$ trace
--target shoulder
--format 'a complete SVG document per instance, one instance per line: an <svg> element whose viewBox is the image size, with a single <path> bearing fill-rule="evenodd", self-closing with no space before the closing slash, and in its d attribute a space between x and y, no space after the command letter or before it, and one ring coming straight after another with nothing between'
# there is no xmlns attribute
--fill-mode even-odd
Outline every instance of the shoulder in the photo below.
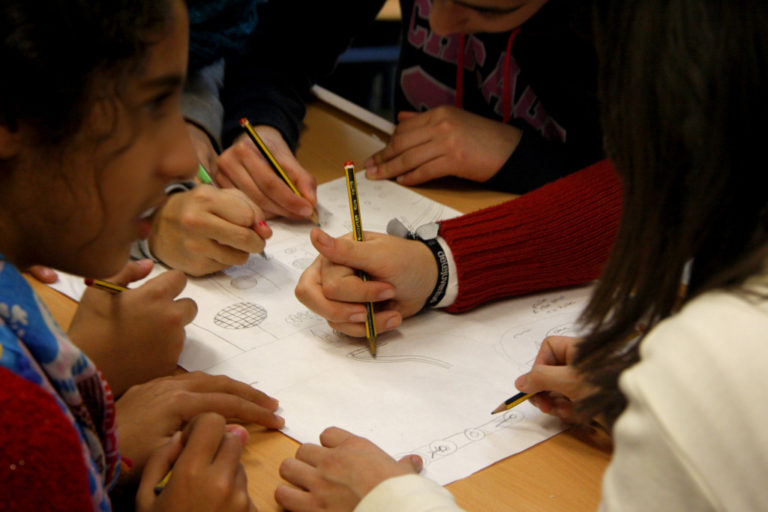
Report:
<svg viewBox="0 0 768 512"><path fill-rule="evenodd" d="M0 444L0 510L91 510L93 506L90 497L87 470L79 437L74 427L51 395L42 388L4 368L0 368L0 409L2 416L0 423L0 437L4 440Z"/></svg>
<svg viewBox="0 0 768 512"><path fill-rule="evenodd" d="M658 325L642 342L640 362L622 375L620 385L628 400L628 407L616 424L616 467L621 469L622 461L632 460L636 472L644 463L648 470L656 471L655 479L639 477L647 493L661 492L677 486L682 491L668 498L687 506L701 500L715 508L728 504L728 508L743 510L760 509L759 503L768 503L768 491L762 477L768 469L768 446L764 441L764 426L768 420L768 402L761 399L768 394L768 381L765 377L765 367L768 362L768 300L755 298L748 295L718 291L705 294L690 302L681 312ZM605 475L611 483L611 470Z"/></svg>

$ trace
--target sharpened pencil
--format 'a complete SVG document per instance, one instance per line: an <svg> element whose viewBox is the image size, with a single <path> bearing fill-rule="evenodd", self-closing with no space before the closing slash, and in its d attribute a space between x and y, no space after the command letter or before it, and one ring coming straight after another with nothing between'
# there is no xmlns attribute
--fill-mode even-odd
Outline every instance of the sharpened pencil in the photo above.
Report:
<svg viewBox="0 0 768 512"><path fill-rule="evenodd" d="M243 118L239 121L241 126L265 158L272 169L288 186L296 196L303 197L295 185L277 161L261 138L250 123L247 118ZM320 226L318 213L314 208L309 218L316 226Z"/></svg>
<svg viewBox="0 0 768 512"><path fill-rule="evenodd" d="M353 231L353 235L356 241L360 242L364 241L364 237L358 199L354 163L348 160L344 165ZM375 358L377 350L376 343L377 334L376 330L374 314L374 308L372 302L366 302L366 314L365 329L371 355ZM358 271L358 274L363 281L367 281L368 277L365 272Z"/></svg>
<svg viewBox="0 0 768 512"><path fill-rule="evenodd" d="M510 409L514 407L527 400L537 393L526 393L520 392L509 398L503 402L495 409L490 414L496 414Z"/></svg>

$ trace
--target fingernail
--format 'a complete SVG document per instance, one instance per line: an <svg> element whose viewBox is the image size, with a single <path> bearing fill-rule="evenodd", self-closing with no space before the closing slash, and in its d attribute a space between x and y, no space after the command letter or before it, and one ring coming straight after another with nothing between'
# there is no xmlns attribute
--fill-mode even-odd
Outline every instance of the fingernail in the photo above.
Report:
<svg viewBox="0 0 768 512"><path fill-rule="evenodd" d="M267 228L269 227L265 220L261 220L263 221L259 221L258 224L261 227Z"/></svg>
<svg viewBox="0 0 768 512"><path fill-rule="evenodd" d="M332 248L334 244L334 239L324 232L320 230L318 230L317 238L317 242L321 245L327 248Z"/></svg>
<svg viewBox="0 0 768 512"><path fill-rule="evenodd" d="M154 262L150 259L141 259L136 262L141 268L142 269L151 269L154 264Z"/></svg>
<svg viewBox="0 0 768 512"><path fill-rule="evenodd" d="M366 165L366 176L370 177L374 177L377 176L379 171L378 166L374 165L372 161L370 165Z"/></svg>
<svg viewBox="0 0 768 512"><path fill-rule="evenodd" d="M377 295L376 299L381 301L390 299L394 297L395 293L394 289L390 288L384 290Z"/></svg>
<svg viewBox="0 0 768 512"><path fill-rule="evenodd" d="M418 455L410 455L410 457L412 465L417 473L420 472L423 468L423 458Z"/></svg>
<svg viewBox="0 0 768 512"><path fill-rule="evenodd" d="M401 320L399 317L393 317L386 321L385 326L386 329L393 329L400 325Z"/></svg>
<svg viewBox="0 0 768 512"><path fill-rule="evenodd" d="M240 441L243 446L248 442L250 436L248 432L242 425L236 424L228 424L226 427L226 431L236 436Z"/></svg>
<svg viewBox="0 0 768 512"><path fill-rule="evenodd" d="M527 374L526 374L519 377L515 380L515 384L516 388L522 391L526 391L525 390L528 386L528 378Z"/></svg>
<svg viewBox="0 0 768 512"><path fill-rule="evenodd" d="M375 162L373 158L368 158L363 165L367 168L371 168L375 166Z"/></svg>
<svg viewBox="0 0 768 512"><path fill-rule="evenodd" d="M397 177L396 180L398 183L402 183L405 179L406 178L402 175L401 175Z"/></svg>
<svg viewBox="0 0 768 512"><path fill-rule="evenodd" d="M351 315L350 314L349 321L355 323L363 322L366 318L366 314L364 313L355 313Z"/></svg>
<svg viewBox="0 0 768 512"><path fill-rule="evenodd" d="M303 217L309 217L311 214L312 216L313 211L311 207L304 207L306 208L302 208L299 213Z"/></svg>
<svg viewBox="0 0 768 512"><path fill-rule="evenodd" d="M169 442L174 443L179 442L181 439L182 435L182 431L176 431L171 437Z"/></svg>

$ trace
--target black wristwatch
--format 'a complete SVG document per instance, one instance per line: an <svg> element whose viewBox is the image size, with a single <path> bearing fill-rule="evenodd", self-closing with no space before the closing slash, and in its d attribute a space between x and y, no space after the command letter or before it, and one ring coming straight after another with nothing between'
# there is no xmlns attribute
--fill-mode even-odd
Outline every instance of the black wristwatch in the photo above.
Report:
<svg viewBox="0 0 768 512"><path fill-rule="evenodd" d="M449 278L449 266L447 257L442 247L437 239L440 227L438 223L431 223L425 224L419 227L414 231L409 231L407 227L397 218L392 218L387 225L387 233L396 236L403 238L420 241L426 245L431 251L437 264L438 270L438 276L437 281L433 290L422 309L434 307L435 305L439 304L445 295Z"/></svg>

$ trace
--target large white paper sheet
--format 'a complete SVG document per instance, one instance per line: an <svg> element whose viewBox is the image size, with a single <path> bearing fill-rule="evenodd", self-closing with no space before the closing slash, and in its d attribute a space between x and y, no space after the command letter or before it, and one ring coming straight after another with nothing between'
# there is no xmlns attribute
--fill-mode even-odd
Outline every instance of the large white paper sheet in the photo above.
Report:
<svg viewBox="0 0 768 512"><path fill-rule="evenodd" d="M317 254L309 241L310 225L285 221L269 221L275 235L267 244L268 260L253 255L246 264L205 278L190 279L183 295L196 299L200 313L187 330L187 340L179 363L187 369L227 375L250 384L278 398L286 421L285 433L301 442L315 442L323 428L334 424L371 439L395 457L416 452L425 460L425 475L445 485L544 440L563 429L560 423L527 403L492 417L489 411L515 392L513 379L529 370L542 339L549 334L575 334L575 321L589 296L589 288L572 289L495 303L458 316L434 310L408 320L395 332L379 335L377 359L370 357L365 340L353 339L332 331L324 320L306 309L293 295L297 279ZM360 172L358 180L363 226L366 231L384 231L388 220L396 215L410 228L459 213L388 181L369 181ZM319 186L319 212L322 228L335 237L352 230L344 178ZM83 291L82 279L63 276L56 288L78 299Z"/></svg>

